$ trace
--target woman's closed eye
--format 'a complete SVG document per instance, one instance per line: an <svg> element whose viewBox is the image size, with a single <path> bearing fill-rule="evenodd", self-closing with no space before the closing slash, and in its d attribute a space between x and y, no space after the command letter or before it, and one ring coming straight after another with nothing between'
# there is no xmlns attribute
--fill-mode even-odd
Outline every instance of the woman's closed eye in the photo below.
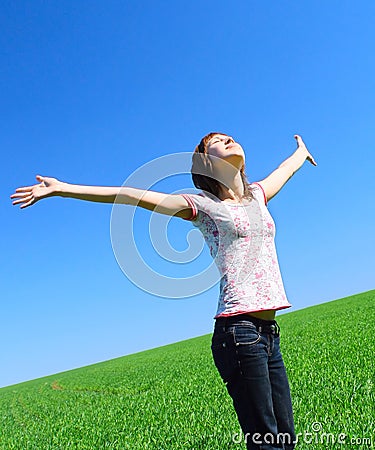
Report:
<svg viewBox="0 0 375 450"><path fill-rule="evenodd" d="M226 144L233 143L235 142L233 138L227 138L223 139L217 138L215 139L210 143L213 144L220 142L224 142Z"/></svg>

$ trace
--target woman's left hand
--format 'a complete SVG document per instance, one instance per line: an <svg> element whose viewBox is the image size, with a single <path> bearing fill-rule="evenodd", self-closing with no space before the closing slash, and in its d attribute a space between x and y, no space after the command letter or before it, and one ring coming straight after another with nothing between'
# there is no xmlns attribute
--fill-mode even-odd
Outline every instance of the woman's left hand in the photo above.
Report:
<svg viewBox="0 0 375 450"><path fill-rule="evenodd" d="M55 178L37 175L36 179L41 183L33 185L24 187L17 188L14 194L11 195L10 198L17 198L17 200L13 201L13 205L21 203L20 209L28 207L32 205L41 199L57 195L60 186L63 183Z"/></svg>
<svg viewBox="0 0 375 450"><path fill-rule="evenodd" d="M314 159L313 157L306 147L306 146L301 137L302 136L297 135L293 135L296 140L298 145L298 149L299 149L303 150L306 154L306 159L311 162L314 166L317 166L317 164Z"/></svg>

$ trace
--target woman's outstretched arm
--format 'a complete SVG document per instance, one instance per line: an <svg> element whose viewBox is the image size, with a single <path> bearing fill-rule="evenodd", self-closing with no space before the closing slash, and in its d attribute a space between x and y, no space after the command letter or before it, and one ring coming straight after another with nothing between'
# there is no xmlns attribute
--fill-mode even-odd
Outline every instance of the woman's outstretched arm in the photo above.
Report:
<svg viewBox="0 0 375 450"><path fill-rule="evenodd" d="M10 197L18 200L13 201L13 205L21 204L20 208L22 209L32 205L41 199L56 196L71 198L82 200L105 203L118 203L137 206L163 214L185 218L191 217L192 213L191 207L182 195L174 194L168 194L147 190L123 186L119 187L101 186L91 186L70 184L51 177L45 177L37 175L38 184L17 188L15 192Z"/></svg>
<svg viewBox="0 0 375 450"><path fill-rule="evenodd" d="M296 151L289 157L279 165L280 166L264 179L259 182L264 190L267 200L268 201L275 196L292 176L296 173L306 160L315 166L318 166L313 157L306 147L300 135L294 135L298 146Z"/></svg>

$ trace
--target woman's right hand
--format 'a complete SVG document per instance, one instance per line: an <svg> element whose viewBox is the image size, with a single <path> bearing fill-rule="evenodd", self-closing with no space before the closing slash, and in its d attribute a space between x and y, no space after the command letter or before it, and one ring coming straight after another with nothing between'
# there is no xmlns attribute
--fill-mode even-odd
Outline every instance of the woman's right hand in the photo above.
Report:
<svg viewBox="0 0 375 450"><path fill-rule="evenodd" d="M300 149L306 153L306 159L310 162L315 166L317 166L317 164L314 159L310 152L308 150L305 144L300 135L294 135L294 137L296 140L297 141L298 149Z"/></svg>
<svg viewBox="0 0 375 450"><path fill-rule="evenodd" d="M36 178L40 183L30 186L24 187L20 187L15 190L15 193L10 196L10 198L17 198L17 200L13 201L13 205L21 203L20 209L22 209L32 205L41 199L57 195L62 182L54 178L37 175Z"/></svg>

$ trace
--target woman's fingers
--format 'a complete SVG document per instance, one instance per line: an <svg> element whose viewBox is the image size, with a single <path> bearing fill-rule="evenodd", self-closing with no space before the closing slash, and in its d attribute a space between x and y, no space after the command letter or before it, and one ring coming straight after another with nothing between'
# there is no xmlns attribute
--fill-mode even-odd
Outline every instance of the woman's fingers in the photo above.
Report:
<svg viewBox="0 0 375 450"><path fill-rule="evenodd" d="M310 161L314 166L317 166L317 164L314 159L310 153L307 149L305 144L303 141L301 136L299 135L294 135L294 137L297 141L298 146L299 148L303 148L307 152L307 156L306 159Z"/></svg>
<svg viewBox="0 0 375 450"><path fill-rule="evenodd" d="M312 156L308 158L313 165L316 166L317 166L317 164Z"/></svg>
<svg viewBox="0 0 375 450"><path fill-rule="evenodd" d="M14 193L9 197L12 199L17 199L13 201L13 205L16 205L22 203L21 208L27 207L35 203L41 199L50 195L51 188L49 188L48 183L50 180L57 183L59 181L53 178L43 177L37 174L36 178L40 183L29 186L25 186L17 188Z"/></svg>
<svg viewBox="0 0 375 450"><path fill-rule="evenodd" d="M10 196L11 199L16 198L23 198L27 196L32 194L33 185L29 187L27 187L17 188L13 194L11 195Z"/></svg>
<svg viewBox="0 0 375 450"><path fill-rule="evenodd" d="M28 195L30 195L30 189L29 191L20 193L16 193L11 195L10 198L15 198L24 197Z"/></svg>
<svg viewBox="0 0 375 450"><path fill-rule="evenodd" d="M42 182L40 183L28 186L20 187L15 189L15 192L23 192L32 190L34 187L41 186L42 184Z"/></svg>
<svg viewBox="0 0 375 450"><path fill-rule="evenodd" d="M26 188L20 188L16 189L16 193L13 194L9 197L13 199L17 199L12 202L13 205L16 205L22 203L21 208L24 208L35 202L35 199L33 194L32 189L28 188L24 187Z"/></svg>
<svg viewBox="0 0 375 450"><path fill-rule="evenodd" d="M22 198L13 202L12 204L15 205L21 203L28 202L33 200L33 196L34 195L30 194L29 195ZM26 204L22 206L21 207L21 208L26 206Z"/></svg>
<svg viewBox="0 0 375 450"><path fill-rule="evenodd" d="M22 209L33 204L35 201L32 197L30 201L29 201L25 204L20 206L20 209Z"/></svg>
<svg viewBox="0 0 375 450"><path fill-rule="evenodd" d="M26 187L21 187L16 189L15 192L24 192L29 191L31 190L33 186L30 186Z"/></svg>
<svg viewBox="0 0 375 450"><path fill-rule="evenodd" d="M22 198L20 199L12 202L13 206L14 205L24 202L26 199L27 198Z"/></svg>
<svg viewBox="0 0 375 450"><path fill-rule="evenodd" d="M26 192L28 193L19 194L15 194L12 196L10 197L14 198L18 198L11 203L14 205L18 205L16 204L22 203L29 200L33 198L33 194L30 192Z"/></svg>
<svg viewBox="0 0 375 450"><path fill-rule="evenodd" d="M306 146L301 136L297 135L294 136L297 142L297 146L303 148L305 148L307 150Z"/></svg>

